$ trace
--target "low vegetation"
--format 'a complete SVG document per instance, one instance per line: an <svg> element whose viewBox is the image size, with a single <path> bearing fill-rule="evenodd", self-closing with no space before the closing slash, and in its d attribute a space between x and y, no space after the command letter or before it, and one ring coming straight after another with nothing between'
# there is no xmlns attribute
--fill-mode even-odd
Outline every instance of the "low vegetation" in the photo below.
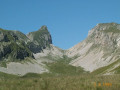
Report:
<svg viewBox="0 0 120 90"><path fill-rule="evenodd" d="M103 30L103 32L108 33L109 32L116 33L120 33L120 30L115 27L110 27L109 29L105 30Z"/></svg>
<svg viewBox="0 0 120 90"><path fill-rule="evenodd" d="M62 60L60 61L59 61L52 63L48 63L47 65L50 72L55 75L78 75L82 73L88 73L84 71L81 67L77 67L70 65L66 63Z"/></svg>
<svg viewBox="0 0 120 90"><path fill-rule="evenodd" d="M118 60L111 64L107 66L103 67L100 68L92 72L92 74L97 75L101 74L105 74L106 73L108 69L113 68L115 65L120 64L120 59L118 59ZM116 74L120 74L120 66L117 67L109 71L110 72L114 72Z"/></svg>
<svg viewBox="0 0 120 90"><path fill-rule="evenodd" d="M120 75L116 75L100 76L94 76L90 74L85 74L70 76L72 75L64 76L53 76L55 77L50 76L44 77L46 76L42 75L30 73L22 77L0 73L0 90L119 90L120 86Z"/></svg>
<svg viewBox="0 0 120 90"><path fill-rule="evenodd" d="M0 66L6 68L7 68L7 62L3 61L0 61Z"/></svg>
<svg viewBox="0 0 120 90"><path fill-rule="evenodd" d="M0 72L0 80L7 79L13 79L14 78L15 79L19 77L20 76L9 74L5 74L7 73ZM1 81L0 83L1 85ZM1 89L0 88L0 90L1 90Z"/></svg>

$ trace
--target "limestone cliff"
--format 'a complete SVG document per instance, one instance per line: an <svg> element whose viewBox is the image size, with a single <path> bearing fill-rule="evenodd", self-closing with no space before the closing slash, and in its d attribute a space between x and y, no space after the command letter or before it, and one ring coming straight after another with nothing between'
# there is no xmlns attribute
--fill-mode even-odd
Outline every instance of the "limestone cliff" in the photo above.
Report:
<svg viewBox="0 0 120 90"><path fill-rule="evenodd" d="M89 31L88 37L83 41L66 51L66 55L70 57L75 57L75 58L70 64L74 65L75 66L81 66L87 70L92 72L93 71L101 67L107 66L108 65L116 61L120 58L120 24L114 23L103 23L99 24L93 28L93 29Z"/></svg>

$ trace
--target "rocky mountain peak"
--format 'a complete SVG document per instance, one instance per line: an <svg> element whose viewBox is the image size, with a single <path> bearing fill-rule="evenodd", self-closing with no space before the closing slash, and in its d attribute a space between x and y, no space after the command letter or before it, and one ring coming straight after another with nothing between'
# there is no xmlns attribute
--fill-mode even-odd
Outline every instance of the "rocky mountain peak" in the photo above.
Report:
<svg viewBox="0 0 120 90"><path fill-rule="evenodd" d="M45 49L47 46L48 48L51 43L52 45L52 40L51 35L48 30L47 27L48 26L43 25L45 26L42 26L39 30L34 32L30 32L27 36L31 41L32 43L29 44L30 49L33 53L37 53L41 51L43 50L41 49Z"/></svg>
<svg viewBox="0 0 120 90"><path fill-rule="evenodd" d="M48 29L46 25L44 25L38 30L47 30L48 32Z"/></svg>
<svg viewBox="0 0 120 90"><path fill-rule="evenodd" d="M94 33L98 33L99 31L112 32L119 32L120 30L120 24L114 23L100 23L96 25L93 29L89 31L88 36L92 35Z"/></svg>
<svg viewBox="0 0 120 90"><path fill-rule="evenodd" d="M120 33L119 35L120 31L120 24L114 23L99 23L101 24L97 24L97 26L96 26L91 30L89 32L88 36L88 40L89 42L93 42L94 44L101 45L104 47L108 47L112 49L116 48L114 47L119 47L120 45L119 46L120 42L120 39L119 41Z"/></svg>

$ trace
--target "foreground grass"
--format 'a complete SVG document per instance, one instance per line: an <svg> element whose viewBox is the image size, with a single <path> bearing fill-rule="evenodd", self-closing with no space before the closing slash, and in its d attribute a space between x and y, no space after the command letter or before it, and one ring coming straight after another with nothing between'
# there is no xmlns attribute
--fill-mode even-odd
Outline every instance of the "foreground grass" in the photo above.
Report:
<svg viewBox="0 0 120 90"><path fill-rule="evenodd" d="M0 79L9 79L18 78L20 76L9 74L5 74L7 73L0 72Z"/></svg>
<svg viewBox="0 0 120 90"><path fill-rule="evenodd" d="M95 76L88 74L79 75L69 76L53 76L55 77L49 76L45 77L41 75L35 74L27 74L26 76L20 77L10 78L12 77L8 78L3 77L1 78L0 76L0 90L119 90L120 88L120 75L116 75L102 76ZM103 83L110 83L113 85L109 86L109 85L104 86ZM100 84L102 85L99 85Z"/></svg>

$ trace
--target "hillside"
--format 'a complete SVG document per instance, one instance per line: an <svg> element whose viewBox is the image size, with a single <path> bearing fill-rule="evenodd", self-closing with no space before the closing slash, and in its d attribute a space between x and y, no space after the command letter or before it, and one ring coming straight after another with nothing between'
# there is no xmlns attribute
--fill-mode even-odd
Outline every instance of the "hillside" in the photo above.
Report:
<svg viewBox="0 0 120 90"><path fill-rule="evenodd" d="M87 38L78 44L66 51L66 55L69 57L73 57L76 56L76 59L72 60L70 64L76 66L81 66L86 70L90 71L91 72L101 67L103 67L111 64L115 62L120 59L120 24L114 23L101 23L96 26L91 30L90 30ZM115 65L116 69L119 65L119 63Z"/></svg>
<svg viewBox="0 0 120 90"><path fill-rule="evenodd" d="M38 52L40 52L39 53L43 51L43 49L50 49L50 44L52 44L52 41L50 33L48 31L46 26L42 26L38 31L32 32L27 35L24 34L18 31L10 30L8 30L0 29L0 71L3 72L12 74L23 75L29 72L39 73L48 72L48 70L46 69L44 64L39 60L39 61L35 59L34 54Z"/></svg>
<svg viewBox="0 0 120 90"><path fill-rule="evenodd" d="M3 72L11 74L21 75L25 75L27 73L45 73L43 72L51 73L56 75L67 74L71 74L75 73L75 74L92 72L94 74L119 74L120 62L120 24L114 23L100 23L89 31L88 36L86 39L71 48L67 50L63 50L57 47L52 44L52 38L47 28L47 26L43 26L38 30L30 33L26 35L18 31L0 29L0 71Z"/></svg>

